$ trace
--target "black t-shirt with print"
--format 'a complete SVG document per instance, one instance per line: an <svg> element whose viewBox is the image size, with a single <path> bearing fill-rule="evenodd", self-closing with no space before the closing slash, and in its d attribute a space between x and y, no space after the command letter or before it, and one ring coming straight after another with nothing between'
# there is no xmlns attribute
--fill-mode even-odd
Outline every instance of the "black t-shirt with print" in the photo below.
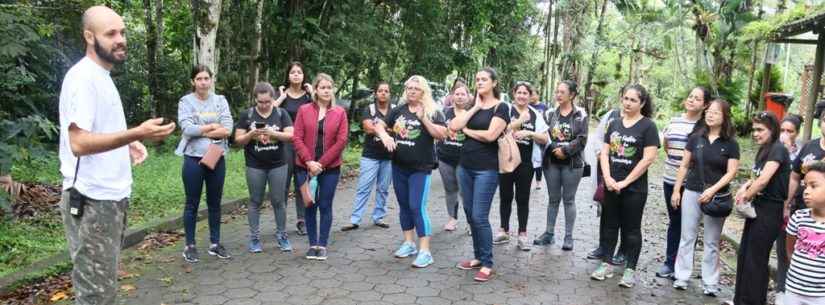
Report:
<svg viewBox="0 0 825 305"><path fill-rule="evenodd" d="M551 142L554 148L568 146L573 139L572 126L573 117L575 113L575 109L566 116L562 115L557 108L556 113L556 119L553 123L553 126L549 126L549 133ZM557 158L553 152L553 149L547 149L545 157L553 164L567 165L571 164L570 156L565 156L568 158L562 159Z"/></svg>
<svg viewBox="0 0 825 305"><path fill-rule="evenodd" d="M523 138L525 139L515 140L518 145L522 162L523 163L531 163L533 147L534 142L532 138ZM535 133L536 127L536 115L530 109L526 109L530 116L529 120L523 123L520 130L527 130ZM519 119L520 113L513 107L510 112L511 119L509 120L511 121Z"/></svg>
<svg viewBox="0 0 825 305"><path fill-rule="evenodd" d="M462 154L469 157L460 159L460 165L468 169L477 170L498 170L498 144L496 140L489 143L485 143L468 136L465 140L462 150ZM501 118L507 124L509 124L509 105L501 101L497 106L487 109L480 110L471 117L466 126L468 129L481 131L489 129L493 117Z"/></svg>
<svg viewBox="0 0 825 305"><path fill-rule="evenodd" d="M803 199L803 193L805 188L804 183L804 176L805 172L804 167L812 162L819 161L825 161L825 151L820 144L821 139L817 138L805 144L800 150L796 159L792 161L792 170L800 175L800 183L795 196L795 202L793 206L793 210L805 208L805 205Z"/></svg>
<svg viewBox="0 0 825 305"><path fill-rule="evenodd" d="M307 93L297 98L293 98L286 93L286 97L282 103L282 107L289 113L289 115L293 122L297 116L298 108L303 105L311 102L311 96Z"/></svg>
<svg viewBox="0 0 825 305"><path fill-rule="evenodd" d="M779 163L779 167L776 172L771 178L765 188L755 197L754 201L763 202L769 202L779 204L783 204L787 197L791 166L790 165L789 153L785 147L780 141L776 141L769 147L770 151L764 161L756 160L752 169L753 179L759 177L767 162L773 161Z"/></svg>
<svg viewBox="0 0 825 305"><path fill-rule="evenodd" d="M278 140L273 138L266 144L262 144L253 138L244 148L244 153L246 166L259 169L270 169L285 165L284 152L284 144ZM286 111L280 108L273 108L272 112L267 118L263 118L256 110L252 110L252 118L249 117L249 111L242 111L236 126L237 129L243 129L250 131L254 129L255 122L261 122L265 123L267 128L271 128L277 131L281 131L286 128L292 126L292 121Z"/></svg>
<svg viewBox="0 0 825 305"><path fill-rule="evenodd" d="M714 142L710 143L707 137L697 135L689 138L687 143L685 149L691 152L691 161L685 185L686 189L700 193L704 191L706 186L710 187L721 179L727 173L728 163L730 159L740 159L740 155L738 143L733 139L729 139L717 138ZM703 168L704 182L700 181L698 164L697 159L701 152L704 164ZM717 192L723 194L729 191L729 186L725 186ZM705 141L700 152L699 145L703 137Z"/></svg>
<svg viewBox="0 0 825 305"><path fill-rule="evenodd" d="M612 178L618 182L624 180L640 162L642 160L645 147L660 147L660 142L657 127L653 121L646 117L644 117L629 128L625 127L621 119L613 120L606 130L604 142L609 144L609 156L610 170ZM635 192L646 193L648 190L647 175L647 171L624 190Z"/></svg>
<svg viewBox="0 0 825 305"><path fill-rule="evenodd" d="M457 131L454 139L449 137L443 140L438 142L437 151L438 159L453 166L457 166L460 159L461 148L467 136L461 131ZM445 111L446 124L449 124L450 121L455 118L455 109L451 107Z"/></svg>
<svg viewBox="0 0 825 305"><path fill-rule="evenodd" d="M378 136L365 134L363 147L362 156L367 158L381 160L387 160L391 159L391 154L388 152ZM372 106L368 105L361 110L358 122L362 122L365 120L371 120L375 124L376 122L384 120L385 114L381 113L377 104L371 104ZM374 109L374 113L370 110L371 108ZM388 115L391 109L388 109Z"/></svg>
<svg viewBox="0 0 825 305"><path fill-rule="evenodd" d="M392 109L385 119L385 123L390 127L397 146L393 154L393 164L407 169L424 170L433 170L436 166L435 143L434 139L426 129L422 122L418 118L415 113L410 112L408 104L405 104ZM430 120L435 124L444 126L445 122L443 112L437 111Z"/></svg>

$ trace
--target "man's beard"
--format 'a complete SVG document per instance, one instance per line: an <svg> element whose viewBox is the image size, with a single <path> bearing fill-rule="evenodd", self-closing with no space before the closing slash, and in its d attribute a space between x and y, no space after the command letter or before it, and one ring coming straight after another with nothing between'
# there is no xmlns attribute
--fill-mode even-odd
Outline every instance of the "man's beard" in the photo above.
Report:
<svg viewBox="0 0 825 305"><path fill-rule="evenodd" d="M107 51L103 49L101 45L95 37L94 40L94 47L95 51L99 58L109 63L114 64L121 64L125 61L126 57L125 56L121 59L116 58L113 53L114 53L115 49L123 48L125 52L125 48L126 48L125 44L113 46L112 50Z"/></svg>

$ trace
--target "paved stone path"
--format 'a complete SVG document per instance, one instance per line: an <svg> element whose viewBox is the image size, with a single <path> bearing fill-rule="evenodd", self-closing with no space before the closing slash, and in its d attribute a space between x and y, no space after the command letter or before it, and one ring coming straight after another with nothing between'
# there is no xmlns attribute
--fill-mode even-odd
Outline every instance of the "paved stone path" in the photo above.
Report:
<svg viewBox="0 0 825 305"><path fill-rule="evenodd" d="M653 183L645 217L643 249L639 265L639 283L632 289L617 287L618 276L601 283L588 279L597 262L585 260L586 253L596 246L598 220L591 205L592 187L589 178L583 179L577 198L578 213L574 252L563 252L558 245L519 252L513 243L495 246L494 257L497 275L491 282L480 284L472 281L473 272L463 271L454 267L459 260L472 257L471 237L466 234L464 216L457 232L445 232L440 229L447 219L440 176L434 171L429 210L434 230L432 245L435 264L425 269L410 268L411 259L396 259L391 255L401 240L395 199L392 195L387 222L392 228L384 229L367 225L358 230L344 233L338 229L348 222L354 191L354 180L341 183L334 202L334 218L328 262L307 261L303 258L307 245L306 238L290 234L295 252L282 253L276 249L272 232L274 225L271 209L264 212L262 227L268 229L262 254L251 254L246 251L247 227L245 215L237 215L222 226L222 240L234 256L231 260L223 261L206 255L206 225L200 223L198 239L202 256L201 262L190 266L182 262L180 244L158 250L149 256L130 249L126 254L127 271L140 275L120 283L135 286L120 299L121 304L149 305L168 304L326 304L617 304L715 304L730 297L731 287L725 286L719 299L702 297L699 279L693 279L689 291L677 291L670 287L671 281L657 278L653 274L661 263L666 218L659 183ZM547 190L533 190L529 227L530 240L545 229ZM490 219L495 228L499 223L498 200L496 196ZM563 236L563 218L560 214L556 235ZM294 223L294 210L289 206L288 224ZM516 227L515 211L511 218L511 226Z"/></svg>

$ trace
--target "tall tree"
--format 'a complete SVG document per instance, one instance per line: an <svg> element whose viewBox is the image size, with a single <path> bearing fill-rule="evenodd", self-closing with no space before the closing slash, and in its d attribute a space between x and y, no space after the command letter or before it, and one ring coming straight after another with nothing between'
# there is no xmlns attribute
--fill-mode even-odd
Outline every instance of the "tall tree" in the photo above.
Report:
<svg viewBox="0 0 825 305"><path fill-rule="evenodd" d="M564 27L564 31L562 35L562 62L559 75L564 79L578 80L579 76L579 62L580 58L579 45L586 31L589 20L588 13L591 1L564 1L560 7L562 11L562 22Z"/></svg>
<svg viewBox="0 0 825 305"><path fill-rule="evenodd" d="M222 0L191 0L192 14L195 27L195 32L193 38L193 57L195 60L195 64L201 64L205 65L211 69L213 73L217 75L218 62L219 58L218 50L216 47L217 32L221 16L221 12Z"/></svg>
<svg viewBox="0 0 825 305"><path fill-rule="evenodd" d="M256 16L254 26L255 32L255 36L252 48L251 47L250 64L250 76L248 88L253 88L260 78L261 65L261 61L260 59L263 39L262 28L262 22L264 6L264 0L257 0L256 9Z"/></svg>
<svg viewBox="0 0 825 305"><path fill-rule="evenodd" d="M599 14L595 41L590 60L588 65L586 77L584 83L584 89L581 95L585 98L584 102L585 108L588 113L592 113L596 97L590 96L590 90L594 73L596 68L597 60L600 49L600 45L603 41L603 28L608 0L603 0Z"/></svg>
<svg viewBox="0 0 825 305"><path fill-rule="evenodd" d="M163 32L163 0L143 0L144 13L145 15L147 58L147 68L149 87L149 112L152 117L157 116L159 103L162 99L161 94L159 70L159 59L162 55L163 50L162 46ZM151 7L154 1L154 11Z"/></svg>

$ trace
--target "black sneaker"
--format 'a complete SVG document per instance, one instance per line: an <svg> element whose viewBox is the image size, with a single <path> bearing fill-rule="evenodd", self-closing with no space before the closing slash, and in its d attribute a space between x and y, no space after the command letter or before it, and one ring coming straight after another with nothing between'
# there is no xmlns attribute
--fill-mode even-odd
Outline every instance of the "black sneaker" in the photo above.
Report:
<svg viewBox="0 0 825 305"><path fill-rule="evenodd" d="M545 232L536 239L533 242L534 245L542 246L549 245L553 245L554 243L554 234Z"/></svg>
<svg viewBox="0 0 825 305"><path fill-rule="evenodd" d="M323 261L327 260L327 249L322 247L323 248L320 248L316 249L316 260Z"/></svg>
<svg viewBox="0 0 825 305"><path fill-rule="evenodd" d="M304 221L300 221L296 223L296 233L301 236L306 235L305 225Z"/></svg>
<svg viewBox="0 0 825 305"><path fill-rule="evenodd" d="M379 227L382 228L386 229L390 227L391 226L383 221L383 220L379 220L375 222L374 225Z"/></svg>
<svg viewBox="0 0 825 305"><path fill-rule="evenodd" d="M615 266L622 266L626 264L626 258L624 254L623 253L619 253L612 257L611 264Z"/></svg>
<svg viewBox="0 0 825 305"><path fill-rule="evenodd" d="M358 229L360 226L357 224L350 224L341 228L341 231L345 232Z"/></svg>
<svg viewBox="0 0 825 305"><path fill-rule="evenodd" d="M208 254L212 256L216 256L219 258L223 259L227 259L231 258L231 256L225 248L220 244L215 244L210 247L208 251Z"/></svg>
<svg viewBox="0 0 825 305"><path fill-rule="evenodd" d="M603 249L600 247L597 248L588 253L587 258L587 259L594 260L600 260L604 257Z"/></svg>
<svg viewBox="0 0 825 305"><path fill-rule="evenodd" d="M313 260L317 259L318 254L318 250L315 248L309 248L306 253L305 258L309 260Z"/></svg>
<svg viewBox="0 0 825 305"><path fill-rule="evenodd" d="M199 256L197 250L194 246L186 246L184 250L182 255L185 261L191 263L195 263L199 262Z"/></svg>

